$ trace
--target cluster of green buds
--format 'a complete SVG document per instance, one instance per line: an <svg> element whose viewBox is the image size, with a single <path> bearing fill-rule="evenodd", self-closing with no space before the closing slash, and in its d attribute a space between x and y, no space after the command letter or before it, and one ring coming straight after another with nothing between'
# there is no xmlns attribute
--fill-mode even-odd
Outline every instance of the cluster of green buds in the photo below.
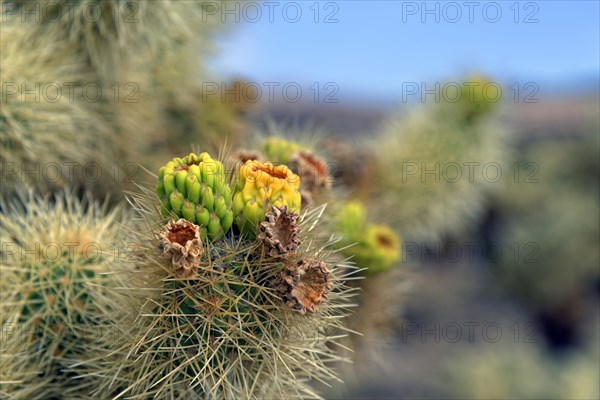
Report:
<svg viewBox="0 0 600 400"><path fill-rule="evenodd" d="M369 223L364 205L356 201L352 201L343 206L337 213L335 217L336 228L343 238L340 244L343 248L342 252L353 257L353 261L360 267L367 268L365 274L371 275L388 270L396 264L400 257L400 250L401 242L399 237L389 226Z"/></svg>
<svg viewBox="0 0 600 400"><path fill-rule="evenodd" d="M235 216L235 222L242 231L248 234L256 234L256 230L259 224L265 220L265 216L275 205L279 208L287 207L290 212L299 214L301 205L301 196L299 191L300 183L300 178L284 165L275 166L270 163L264 163L254 160L248 160L240 169L233 202L233 209Z"/></svg>
<svg viewBox="0 0 600 400"><path fill-rule="evenodd" d="M160 169L156 190L162 204L161 209L163 216L167 217L175 215L179 218L183 218L200 226L201 230L200 234L202 239L218 240L229 230L233 222L233 216L231 190L226 181L223 164L213 158L205 152L198 155L191 153L183 158L175 158Z"/></svg>

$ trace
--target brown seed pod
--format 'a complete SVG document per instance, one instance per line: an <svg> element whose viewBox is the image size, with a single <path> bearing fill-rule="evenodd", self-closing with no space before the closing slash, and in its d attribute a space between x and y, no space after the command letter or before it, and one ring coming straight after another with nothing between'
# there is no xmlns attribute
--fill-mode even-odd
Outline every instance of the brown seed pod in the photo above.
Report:
<svg viewBox="0 0 600 400"><path fill-rule="evenodd" d="M323 261L317 260L300 260L296 264L288 265L283 271L277 286L277 289L283 294L286 304L304 314L308 311L314 313L318 311L318 305L322 303L326 298L333 285L333 276Z"/></svg>
<svg viewBox="0 0 600 400"><path fill-rule="evenodd" d="M332 178L329 173L327 165L323 160L317 157L311 152L301 150L296 152L292 160L292 164L296 170L295 172L299 175L302 183L303 189L311 194L317 194L324 190L330 189L332 185Z"/></svg>
<svg viewBox="0 0 600 400"><path fill-rule="evenodd" d="M246 162L250 160L254 160L264 162L265 158L260 152L255 150L240 149L233 152L230 157L229 157L234 164L238 163L242 165L246 163Z"/></svg>
<svg viewBox="0 0 600 400"><path fill-rule="evenodd" d="M195 276L202 256L204 251L200 237L200 227L190 222L183 218L175 222L171 219L164 228L164 231L160 233L161 245L163 252L163 256L170 259L171 263L174 268L174 274L179 277L184 278L191 278Z"/></svg>
<svg viewBox="0 0 600 400"><path fill-rule="evenodd" d="M259 233L258 238L262 243L265 253L272 258L281 260L289 258L294 255L298 247L301 243L300 234L300 227L298 221L298 215L289 211L287 206L279 207L273 206L272 210L265 215L265 220L259 226Z"/></svg>

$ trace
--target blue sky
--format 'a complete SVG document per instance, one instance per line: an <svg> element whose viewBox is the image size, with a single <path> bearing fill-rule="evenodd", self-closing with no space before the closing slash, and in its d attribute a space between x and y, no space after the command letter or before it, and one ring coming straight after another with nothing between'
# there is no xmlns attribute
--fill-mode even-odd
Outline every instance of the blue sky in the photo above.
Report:
<svg viewBox="0 0 600 400"><path fill-rule="evenodd" d="M589 79L597 77L600 69L600 41L599 22L600 10L598 1L455 1L349 1L299 1L295 2L273 1L270 6L256 2L237 11L240 21L220 42L220 52L212 65L214 70L227 77L242 76L255 81L294 81L308 86L313 82L336 82L340 89L340 96L391 99L397 98L404 82L426 82L459 78L468 72L482 71L503 82L538 82L542 91L550 86L584 78ZM220 11L225 19L233 21L236 15Z"/></svg>

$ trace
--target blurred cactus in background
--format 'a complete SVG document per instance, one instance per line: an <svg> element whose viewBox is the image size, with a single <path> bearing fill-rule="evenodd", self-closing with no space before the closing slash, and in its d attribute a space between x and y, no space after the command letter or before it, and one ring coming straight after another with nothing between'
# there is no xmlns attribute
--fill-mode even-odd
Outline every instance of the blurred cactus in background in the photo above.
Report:
<svg viewBox="0 0 600 400"><path fill-rule="evenodd" d="M47 42L45 36L29 34L39 24L9 20L2 24L1 69L3 83L1 91L2 101L0 128L0 159L3 183L2 190L7 196L20 182L35 185L40 191L62 187L81 179L81 169L89 162L98 161L106 165L108 161L117 159L120 151L113 143L117 137L110 122L104 117L101 105L86 101L83 87L74 82L88 83L95 76L86 65L86 59L74 53L62 42ZM69 94L61 83L71 83Z"/></svg>
<svg viewBox="0 0 600 400"><path fill-rule="evenodd" d="M88 361L108 350L97 345L99 337L113 334L109 317L117 305L102 295L111 284L108 265L112 262L112 246L122 240L119 225L125 217L119 207L110 211L88 197L81 202L68 193L57 194L54 198L38 198L30 193L8 202L2 202L1 226L2 260L0 270L3 282L0 312L2 335L0 379L2 383L0 393L11 398L20 399L43 398L86 398L91 390L98 386L100 378L86 374L91 371L86 369L75 372L68 369L81 361Z"/></svg>
<svg viewBox="0 0 600 400"><path fill-rule="evenodd" d="M461 100L469 93L465 89L460 97L461 101L451 102L442 95L439 103L421 105L387 122L377 135L367 138L367 145L376 156L374 160L375 170L358 182L357 194L364 199L379 198L381 211L403 236L419 240L434 240L442 236L463 231L482 214L487 194L493 189L499 188L500 184L494 184L499 170L503 167L506 154L504 139L505 132L495 122L491 113L495 107L487 102L485 97L478 95L466 100ZM474 93L484 90L485 84L479 78L472 83Z"/></svg>
<svg viewBox="0 0 600 400"><path fill-rule="evenodd" d="M359 202L354 201L346 204L336 213L335 219L337 230L343 239L339 244L345 248L343 252L349 256L354 256L353 260L362 268L366 268L365 275L372 275L391 269L400 259L401 243L397 234L389 226L368 223L366 207Z"/></svg>
<svg viewBox="0 0 600 400"><path fill-rule="evenodd" d="M191 108L181 115L184 119L188 118L191 127L189 132L182 130L183 136L181 142L200 140L212 151L217 151L223 147L223 140L225 136L229 147L236 147L245 141L244 135L249 128L245 119L254 113L259 97L251 83L240 79L226 82L212 82L207 78L208 82L204 82L201 88L196 91ZM198 136L193 138L191 131ZM187 148L181 150L186 151Z"/></svg>
<svg viewBox="0 0 600 400"><path fill-rule="evenodd" d="M564 355L558 359L553 358L547 351L533 343L519 343L508 346L500 344L487 348L483 345L462 349L462 353L450 364L445 365L447 375L436 385L444 393L461 398L468 399L514 398L525 399L592 399L600 397L600 387L596 373L599 367L597 343L593 349Z"/></svg>
<svg viewBox="0 0 600 400"><path fill-rule="evenodd" d="M4 82L2 96L2 125L0 132L3 160L7 157L3 173L18 182L23 180L22 174L13 174L13 163L18 172L31 168L44 169L49 163L57 162L65 176L53 177L48 188L81 185L101 197L108 192L120 195L120 188L133 181L132 176L140 170L133 163L141 163L155 168L153 153L162 153L165 148L186 148L192 142L215 136L214 129L194 121L197 115L205 115L203 121L219 121L218 134L240 132L243 106L222 103L205 106L196 101L203 81L207 76L197 55L200 49L205 56L211 49L211 34L225 25L205 7L215 7L214 2L160 1L156 2L134 1L125 2L92 0L47 2L27 0L3 2L2 78ZM80 171L92 162L99 179L91 179ZM42 179L37 176L32 183L44 191ZM46 157L44 151L53 149L51 158Z"/></svg>
<svg viewBox="0 0 600 400"><path fill-rule="evenodd" d="M597 299L597 288L600 281L600 251L597 244L600 240L600 228L597 223L600 218L597 173L600 167L597 151L598 145L598 133L588 130L579 137L574 135L569 138L546 140L542 143L531 142L522 145L512 168L513 174L507 178L507 190L498 197L496 203L499 211L504 217L504 223L495 230L492 238L504 248L514 249L512 257L503 257L495 265L496 276L504 289L524 304L548 330L552 340L558 345L576 342L582 320L586 318L588 304Z"/></svg>

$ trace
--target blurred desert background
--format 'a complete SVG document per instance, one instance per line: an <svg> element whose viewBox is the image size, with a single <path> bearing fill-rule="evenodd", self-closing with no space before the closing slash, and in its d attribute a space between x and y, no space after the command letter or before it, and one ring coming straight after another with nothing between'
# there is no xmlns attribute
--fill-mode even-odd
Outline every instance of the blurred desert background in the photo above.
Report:
<svg viewBox="0 0 600 400"><path fill-rule="evenodd" d="M133 46L125 39L112 41L122 56L93 58L106 50L85 36L58 34L51 51L40 52L37 46L47 35L42 29L31 40L16 20L3 21L3 82L67 79L91 80L104 88L107 82L136 83L140 102L79 102L58 111L10 99L17 86L3 86L6 113L2 114L2 163L19 162L27 133L39 128L50 140L36 142L22 158L34 162L54 153L58 160L96 161L101 165L139 165L154 171L174 154L187 154L191 148L255 148L273 131L292 141L318 143L315 153L328 156L332 173L340 184L340 199L360 198L371 222L390 225L402 240L393 269L366 279L351 328L366 335L351 335L354 364L336 366L344 383L315 384L326 399L598 399L600 395L600 16L599 2L579 1L448 2L358 1L211 2L196 20L178 22L185 8L167 17L147 11L151 23L129 36L145 46ZM449 94L472 80L503 91L475 105L449 100ZM76 187L117 203L132 186L93 181ZM44 112L78 116L72 124L61 120L51 127ZM149 180L140 167L123 173L137 184ZM9 199L17 185L3 178L15 175L4 167L2 183ZM458 168L463 177L446 176L450 165ZM43 194L57 189L51 185L38 185ZM475 181L467 180L470 165L474 165ZM70 69L55 60L72 60ZM93 47L88 53L71 49ZM24 3L3 1L3 6Z"/></svg>
<svg viewBox="0 0 600 400"><path fill-rule="evenodd" d="M295 24L252 24L224 45L226 54L218 64L237 72L228 59L237 59L236 49L248 56L242 45L261 50L250 62L259 77L286 76L280 83L299 82L306 93L312 82L337 81L336 103L308 101L262 101L248 117L255 126L269 120L291 126L323 126L333 136L349 143L378 131L392 116L437 102L434 93L406 95L407 85L416 84L431 89L449 82L459 82L471 72L484 73L504 89L497 116L506 148L502 158L504 175L488 197L480 217L461 233L443 235L439 240L404 243L401 267L414 273L404 293L403 308L395 320L392 341L382 339L376 361L357 363L357 373L347 380L348 387L330 389L328 398L370 399L480 399L597 398L600 393L597 377L600 372L600 333L599 196L600 94L598 57L598 28L597 7L585 2L559 2L513 3L528 12L536 10L537 23L516 24L509 3L501 3L504 17L496 24L487 23L476 12L474 24L466 20L466 8L462 6L463 18L455 23L444 19L442 2L376 2L339 2L339 24L325 25L304 22L306 37ZM517 179L510 166L516 163L525 169ZM277 63L274 49L292 59ZM241 80L265 82L250 75L237 75ZM251 41L251 32L257 32L263 40ZM559 15L564 6L576 14ZM515 97L515 84L522 86L519 98ZM577 42L590 52L574 50ZM404 15L407 6L415 15ZM266 39L271 31L278 39ZM558 31L569 33L557 39ZM344 71L337 76L334 67Z"/></svg>

